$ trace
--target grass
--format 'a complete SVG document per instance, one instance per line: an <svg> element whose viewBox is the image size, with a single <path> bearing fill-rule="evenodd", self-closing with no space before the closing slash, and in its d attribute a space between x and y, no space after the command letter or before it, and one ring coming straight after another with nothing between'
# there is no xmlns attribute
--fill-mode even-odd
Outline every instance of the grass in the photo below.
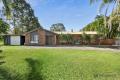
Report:
<svg viewBox="0 0 120 80"><path fill-rule="evenodd" d="M5 56L1 59L6 63L1 64L0 67L0 80L120 80L120 56L119 52L100 51L84 51L76 49L77 50L67 49L46 49L48 48L40 49L34 49L22 47L12 47L8 46L10 47L2 47L3 51L1 55L0 53L1 56Z"/></svg>
<svg viewBox="0 0 120 80"><path fill-rule="evenodd" d="M3 40L0 39L0 45L3 45Z"/></svg>

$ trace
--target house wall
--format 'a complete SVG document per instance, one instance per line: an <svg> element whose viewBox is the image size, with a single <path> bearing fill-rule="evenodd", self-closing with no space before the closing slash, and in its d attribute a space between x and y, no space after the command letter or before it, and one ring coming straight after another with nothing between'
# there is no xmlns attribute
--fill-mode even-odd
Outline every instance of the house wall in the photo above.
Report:
<svg viewBox="0 0 120 80"><path fill-rule="evenodd" d="M25 41L24 45L30 45L30 34L26 33L25 36Z"/></svg>
<svg viewBox="0 0 120 80"><path fill-rule="evenodd" d="M45 31L40 29L38 30L39 40L39 45L44 46L45 46L46 42L45 35Z"/></svg>
<svg viewBox="0 0 120 80"><path fill-rule="evenodd" d="M56 45L56 40L57 42L56 38L56 34L52 33L48 31L44 32L46 33L46 37L47 39L46 38L46 42L48 38L47 37L50 37L51 39L51 44L49 45Z"/></svg>
<svg viewBox="0 0 120 80"><path fill-rule="evenodd" d="M36 30L25 34L25 45L38 46L45 46L46 44L46 38L47 36L51 36L52 38L52 42L51 43L52 45L56 45L56 35L51 32L41 29L38 29ZM31 33L33 33L33 32L38 34L38 39L39 37L38 42L39 43L31 43L30 41Z"/></svg>
<svg viewBox="0 0 120 80"><path fill-rule="evenodd" d="M64 42L66 43L61 43L60 37L59 39L60 34L55 34L49 31L42 29L36 29L36 30L29 32L25 34L25 45L41 46L50 45L63 45L61 44L67 45L72 44L73 45L77 44L75 45L83 45L84 43L81 38L81 35L79 34L73 34L71 35L73 39L73 42L72 43ZM94 39L92 41L91 39L90 45L100 45L98 44L103 45L114 45L115 44L115 40L111 39L104 40ZM37 34L36 33L38 34L38 39L39 37L38 42L39 43L31 43L30 40L31 34L35 34L33 33ZM51 44L48 44L49 43Z"/></svg>
<svg viewBox="0 0 120 80"><path fill-rule="evenodd" d="M34 45L39 46L39 45L44 46L45 44L45 31L38 29L32 32L26 33L25 36L25 45L32 45L30 46ZM35 33L38 34L38 39L39 37L38 42L39 43L31 43L31 35Z"/></svg>

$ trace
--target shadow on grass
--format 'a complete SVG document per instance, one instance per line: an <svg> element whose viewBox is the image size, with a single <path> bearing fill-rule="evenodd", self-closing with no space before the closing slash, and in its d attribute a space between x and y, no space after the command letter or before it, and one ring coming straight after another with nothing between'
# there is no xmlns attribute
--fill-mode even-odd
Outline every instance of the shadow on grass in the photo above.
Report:
<svg viewBox="0 0 120 80"><path fill-rule="evenodd" d="M23 77L21 76L17 73L13 73L9 72L6 68L0 68L0 80L23 80L21 78Z"/></svg>
<svg viewBox="0 0 120 80"><path fill-rule="evenodd" d="M42 67L42 63L41 63L36 60L30 58L26 58L28 59L25 59L28 64L28 65L30 69L27 80L44 80L42 75L41 72ZM39 65L40 67L39 68L41 69L37 70L38 68Z"/></svg>
<svg viewBox="0 0 120 80"><path fill-rule="evenodd" d="M4 60L3 62L4 56L1 56L2 52L2 50L0 50L0 65L2 65L4 63L6 62Z"/></svg>
<svg viewBox="0 0 120 80"><path fill-rule="evenodd" d="M28 64L28 68L29 66L30 70L26 79L29 80L44 80L42 74L41 75L42 64L41 64L36 60L29 58L25 59L25 60ZM8 71L10 70L4 67L0 66L0 80L23 80L23 76L18 73L11 71L13 72L10 71ZM5 63L4 58L3 56L0 56L0 65L4 64ZM39 66L39 71L38 69Z"/></svg>
<svg viewBox="0 0 120 80"><path fill-rule="evenodd" d="M2 50L0 50L0 53L2 53Z"/></svg>
<svg viewBox="0 0 120 80"><path fill-rule="evenodd" d="M0 65L4 64L5 62L4 60L3 62L4 56L0 56Z"/></svg>

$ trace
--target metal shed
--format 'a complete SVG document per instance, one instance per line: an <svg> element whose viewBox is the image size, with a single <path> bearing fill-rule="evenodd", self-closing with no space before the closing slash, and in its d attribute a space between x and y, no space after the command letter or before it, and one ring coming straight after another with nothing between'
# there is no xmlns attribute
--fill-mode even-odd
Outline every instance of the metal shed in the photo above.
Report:
<svg viewBox="0 0 120 80"><path fill-rule="evenodd" d="M24 45L25 40L25 36L21 35L4 35L4 45Z"/></svg>

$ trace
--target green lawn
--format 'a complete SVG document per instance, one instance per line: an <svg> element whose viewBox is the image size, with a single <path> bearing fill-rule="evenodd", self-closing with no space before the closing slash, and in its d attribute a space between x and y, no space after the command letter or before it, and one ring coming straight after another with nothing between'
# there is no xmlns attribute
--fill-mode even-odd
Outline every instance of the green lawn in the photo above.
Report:
<svg viewBox="0 0 120 80"><path fill-rule="evenodd" d="M1 39L0 41L0 45L3 45L3 41Z"/></svg>
<svg viewBox="0 0 120 80"><path fill-rule="evenodd" d="M1 61L4 61L4 63L0 65L0 80L120 80L120 56L119 52L100 51L84 51L76 49L77 50L67 49L33 49L22 47L12 47L8 46L10 47L2 47L4 53L0 54L2 57L1 56Z"/></svg>

